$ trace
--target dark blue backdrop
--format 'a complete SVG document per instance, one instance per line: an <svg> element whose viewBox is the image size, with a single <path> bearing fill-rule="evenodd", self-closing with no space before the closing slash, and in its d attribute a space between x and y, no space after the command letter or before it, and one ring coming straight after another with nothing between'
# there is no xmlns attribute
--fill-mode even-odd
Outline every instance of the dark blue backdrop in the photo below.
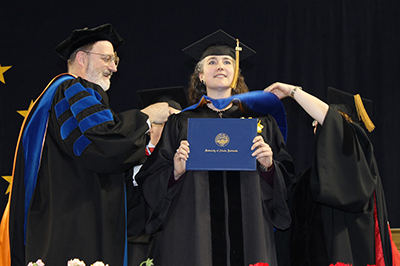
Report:
<svg viewBox="0 0 400 266"><path fill-rule="evenodd" d="M259 90L276 81L297 84L325 101L327 87L332 86L373 100L373 120L377 128L371 135L383 182L392 227L400 227L400 214L396 206L400 199L400 179L397 171L399 143L399 93L400 58L399 51L400 2L396 0L356 0L350 1L328 0L301 0L223 1L174 1L170 3L158 1L57 1L33 1L23 4L12 1L3 1L0 8L0 176L11 176L15 145L23 117L17 111L26 109L54 76L66 70L66 64L53 52L53 48L75 28L92 27L111 22L126 42L119 51L121 62L118 73L112 78L112 88L109 92L111 104L117 112L132 108L141 108L135 90L180 85L186 86L195 63L180 50L201 37L221 28L257 51L256 55L242 63L243 73L251 90ZM290 99L284 99L289 126L288 145L299 171L305 168L311 163L312 149L312 138L311 119ZM3 209L7 199L4 194L9 183L0 177L0 204Z"/></svg>

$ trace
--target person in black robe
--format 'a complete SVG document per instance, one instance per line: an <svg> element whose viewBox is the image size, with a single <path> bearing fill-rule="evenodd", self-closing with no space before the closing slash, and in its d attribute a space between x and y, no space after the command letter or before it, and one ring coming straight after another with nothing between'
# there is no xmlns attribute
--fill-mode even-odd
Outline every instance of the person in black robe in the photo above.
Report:
<svg viewBox="0 0 400 266"><path fill-rule="evenodd" d="M110 107L105 91L109 89L111 75L116 72L119 59L115 51L122 45L122 39L109 23L92 29L77 29L72 32L71 36L57 46L56 51L63 59L68 60L68 73L60 75L53 79L36 101L23 123L18 144L13 173L12 188L9 201L1 223L1 265L25 266L28 262L40 259L47 265L66 265L68 260L78 258L88 263L99 261L112 265L127 265L127 213L136 202L132 199L132 190L126 190L125 172L136 164L140 158L144 156L145 134L149 129L150 122L164 123L169 115L168 103L159 103L141 110L130 110L116 115Z"/></svg>
<svg viewBox="0 0 400 266"><path fill-rule="evenodd" d="M149 139L145 149L145 155L134 168L127 172L127 181L132 184L128 184L130 187L133 183L134 198L132 206L134 206L130 211L128 223L129 224L128 237L128 266L138 266L149 258L149 252L151 252L151 241L153 236L150 234L146 234L145 229L146 205L141 192L135 179L136 174L138 173L143 164L152 153L160 138L165 124L152 123L150 129L147 134ZM183 86L175 86L177 87L172 87L149 89L141 90L137 91L141 103L143 108L159 102L167 102L171 113L179 113L183 108L181 107L187 107L187 98Z"/></svg>
<svg viewBox="0 0 400 266"><path fill-rule="evenodd" d="M290 255L292 265L322 266L340 263L356 266L377 265L399 265L399 253L391 238L384 194L380 177L373 151L373 147L366 131L374 130L374 126L369 118L364 106L371 106L372 102L357 95L352 95L332 88L328 88L328 101L329 105L295 86L276 82L265 90L274 93L280 98L290 96L299 103L306 112L317 121L315 125L319 124L316 136L314 160L312 166L301 174L290 197L292 220L290 242Z"/></svg>
<svg viewBox="0 0 400 266"><path fill-rule="evenodd" d="M269 114L261 114L242 109L240 104L228 101L223 108L216 107L218 100L224 100L232 95L237 96L248 91L242 75L236 76L238 56L233 49L236 40L220 30L184 50L190 54L195 50L201 51L199 57L194 56L199 62L192 76L191 86L188 91L189 103L199 103L184 110L180 113L169 117L160 140L153 153L147 160L136 177L138 184L151 211L146 224L146 232L154 234L154 251L152 256L155 265L191 265L195 266L206 265L248 265L260 262L267 263L271 266L277 266L274 238L274 228L286 229L290 224L290 218L287 200L285 179L292 179L294 169L291 157L285 148L285 141L274 117ZM186 161L191 152L187 137L188 118L209 118L224 119L258 117L258 136L249 144L257 161L257 171L186 171ZM249 51L242 43L244 56ZM231 86L237 80L237 86Z"/></svg>

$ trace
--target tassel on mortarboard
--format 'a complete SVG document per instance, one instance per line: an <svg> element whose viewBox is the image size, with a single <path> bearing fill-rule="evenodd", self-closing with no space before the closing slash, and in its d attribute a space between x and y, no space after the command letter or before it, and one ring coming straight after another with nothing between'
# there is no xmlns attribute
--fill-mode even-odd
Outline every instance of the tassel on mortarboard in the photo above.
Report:
<svg viewBox="0 0 400 266"><path fill-rule="evenodd" d="M372 115L372 101L368 99L361 98L360 94L354 95L328 86L328 97L327 101L329 105L338 111L347 115L342 114L346 119L347 121L359 124L359 125L363 126L366 131L371 132L375 129L375 127L371 120L369 116ZM351 117L351 121L347 119Z"/></svg>
<svg viewBox="0 0 400 266"><path fill-rule="evenodd" d="M368 115L364 106L360 95L358 94L356 95L354 95L354 99L357 112L359 118L364 124L366 128L369 132L372 132L375 128L375 126L372 121Z"/></svg>
<svg viewBox="0 0 400 266"><path fill-rule="evenodd" d="M239 41L240 40L236 39L237 45L236 43L235 51L236 55L235 53L236 58L235 61L235 65L234 76L232 82L230 86L231 89L235 90L237 85L239 73L239 63L240 57L239 59L239 54L242 49L243 48L239 46Z"/></svg>

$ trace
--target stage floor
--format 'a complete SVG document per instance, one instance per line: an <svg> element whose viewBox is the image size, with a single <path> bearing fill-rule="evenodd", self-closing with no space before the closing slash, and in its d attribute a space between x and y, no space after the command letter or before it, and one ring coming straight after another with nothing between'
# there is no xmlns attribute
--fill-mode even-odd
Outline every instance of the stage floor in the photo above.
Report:
<svg viewBox="0 0 400 266"><path fill-rule="evenodd" d="M395 229L391 229L393 241L394 241L396 245L400 252L400 228L393 228Z"/></svg>

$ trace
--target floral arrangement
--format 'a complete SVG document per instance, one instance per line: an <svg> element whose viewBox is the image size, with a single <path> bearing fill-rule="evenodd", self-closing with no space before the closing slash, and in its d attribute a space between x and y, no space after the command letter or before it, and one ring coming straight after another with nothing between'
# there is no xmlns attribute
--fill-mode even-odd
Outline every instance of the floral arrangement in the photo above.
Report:
<svg viewBox="0 0 400 266"><path fill-rule="evenodd" d="M348 264L340 262L335 263L337 264L330 264L330 266L352 266L352 264ZM369 266L377 266L375 265L366 265Z"/></svg>
<svg viewBox="0 0 400 266"><path fill-rule="evenodd" d="M40 258L39 260L38 260L35 262L34 263L30 262L27 266L44 266L45 265Z"/></svg>
<svg viewBox="0 0 400 266"><path fill-rule="evenodd" d="M86 264L82 261L76 258L68 261L67 266L86 266ZM44 262L40 259L39 259L35 262L31 262L26 266L45 266ZM142 262L139 266L154 266L153 259L146 259L148 260ZM102 263L104 262L99 261L98 261L94 263L89 266L110 266L107 264ZM331 264L328 266L352 266L352 264L349 264L338 262L335 264ZM248 265L250 266L269 266L269 264L267 263L258 262L258 263ZM366 265L369 266L376 266L374 265Z"/></svg>
<svg viewBox="0 0 400 266"><path fill-rule="evenodd" d="M68 261L67 266L86 266L86 264L82 261L76 258L72 260L70 260ZM26 266L45 266L45 265L41 259L40 259L35 262L31 262ZM146 259L148 260L142 262L139 266L153 266L153 259ZM110 266L107 264L102 263L104 262L99 261L98 261L93 264L90 265L93 266ZM262 263L260 262L255 264L251 264L248 266L270 266L266 263ZM334 265L332 264L329 266L352 266L348 264L338 263Z"/></svg>
<svg viewBox="0 0 400 266"><path fill-rule="evenodd" d="M85 262L80 260L76 258L72 260L70 260L67 262L67 266L86 266ZM40 259L39 259L35 262L31 262L26 266L45 266L44 262ZM90 265L93 266L110 266L107 264L102 263L104 262L99 261L98 261Z"/></svg>
<svg viewBox="0 0 400 266"><path fill-rule="evenodd" d="M139 266L150 266L155 265L153 263L153 259L147 259L147 260L142 262Z"/></svg>
<svg viewBox="0 0 400 266"><path fill-rule="evenodd" d="M67 264L69 266L86 266L84 262L76 258L72 260L69 260Z"/></svg>

